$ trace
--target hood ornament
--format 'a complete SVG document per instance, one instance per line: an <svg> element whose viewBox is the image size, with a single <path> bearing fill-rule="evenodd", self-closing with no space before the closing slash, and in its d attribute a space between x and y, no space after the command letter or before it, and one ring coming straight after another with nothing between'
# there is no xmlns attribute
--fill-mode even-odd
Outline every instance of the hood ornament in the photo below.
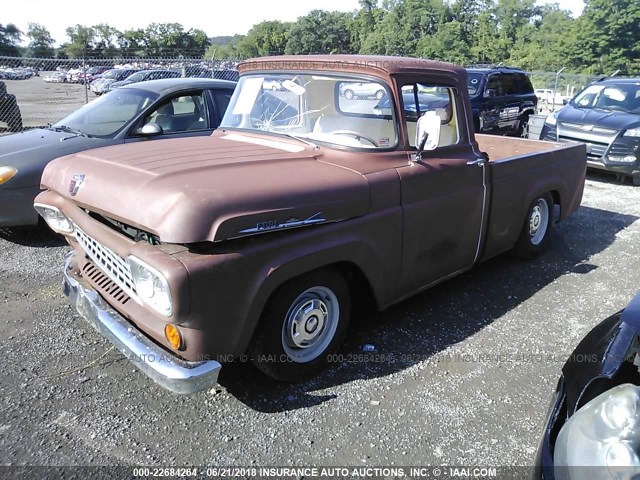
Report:
<svg viewBox="0 0 640 480"><path fill-rule="evenodd" d="M69 191L71 195L71 196L75 196L77 193L79 189L85 178L85 174L75 174L73 176L69 186Z"/></svg>

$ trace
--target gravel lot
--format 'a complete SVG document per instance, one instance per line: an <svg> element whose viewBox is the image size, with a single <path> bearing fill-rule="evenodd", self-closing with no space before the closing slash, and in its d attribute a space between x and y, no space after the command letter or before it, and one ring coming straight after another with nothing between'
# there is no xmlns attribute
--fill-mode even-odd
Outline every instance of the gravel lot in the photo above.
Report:
<svg viewBox="0 0 640 480"><path fill-rule="evenodd" d="M156 386L113 349L75 313L61 293L61 269L66 248L59 238L43 229L0 233L0 344L5 372L0 381L0 449L3 464L42 465L457 465L531 465L548 404L562 364L581 337L601 320L626 305L640 286L640 262L636 257L640 226L640 189L615 183L610 177L593 174L588 179L582 209L554 231L552 249L535 261L523 262L502 256L372 318L363 318L351 331L344 361L311 382L290 386L273 383L244 363L224 366L218 389L189 396L177 396ZM357 362L363 344L374 344L380 356L394 356L395 361Z"/></svg>
<svg viewBox="0 0 640 480"><path fill-rule="evenodd" d="M85 85L66 83L45 83L41 77L52 72L40 72L40 77L34 77L24 80L4 80L8 93L15 95L21 112L24 127L37 127L57 122L86 103L86 97L91 100L97 97L90 90L85 98ZM5 132L4 123L0 127L0 133Z"/></svg>

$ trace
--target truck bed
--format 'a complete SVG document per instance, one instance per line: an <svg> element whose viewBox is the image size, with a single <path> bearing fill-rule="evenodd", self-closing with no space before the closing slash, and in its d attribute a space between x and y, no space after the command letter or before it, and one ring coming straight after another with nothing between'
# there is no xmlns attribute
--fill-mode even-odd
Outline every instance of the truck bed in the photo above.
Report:
<svg viewBox="0 0 640 480"><path fill-rule="evenodd" d="M490 162L498 162L510 159L514 157L520 157L545 151L551 151L567 147L567 144L519 138L517 137L509 137L481 134L476 134L475 137L481 151L488 153Z"/></svg>

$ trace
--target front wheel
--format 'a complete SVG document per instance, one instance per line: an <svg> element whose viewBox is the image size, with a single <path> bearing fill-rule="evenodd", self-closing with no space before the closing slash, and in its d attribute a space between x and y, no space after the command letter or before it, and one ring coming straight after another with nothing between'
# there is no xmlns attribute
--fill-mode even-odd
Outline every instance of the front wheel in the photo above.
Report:
<svg viewBox="0 0 640 480"><path fill-rule="evenodd" d="M553 226L553 211L554 205L552 196L547 192L534 200L530 206L518 239L512 253L519 258L533 258L546 249L550 241L551 233Z"/></svg>
<svg viewBox="0 0 640 480"><path fill-rule="evenodd" d="M277 380L285 382L299 381L311 377L325 367L330 362L330 355L336 352L345 338L350 317L351 301L348 287L342 276L335 269L327 268L303 275L286 283L280 287L268 303L253 338L249 351L252 362L260 371Z"/></svg>
<svg viewBox="0 0 640 480"><path fill-rule="evenodd" d="M518 136L522 138L528 138L529 134L529 115L526 115L522 117L517 133Z"/></svg>

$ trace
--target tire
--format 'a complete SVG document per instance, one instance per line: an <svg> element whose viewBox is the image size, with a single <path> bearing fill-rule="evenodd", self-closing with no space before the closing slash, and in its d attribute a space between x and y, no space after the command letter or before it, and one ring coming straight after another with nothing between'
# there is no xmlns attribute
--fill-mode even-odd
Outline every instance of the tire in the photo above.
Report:
<svg viewBox="0 0 640 480"><path fill-rule="evenodd" d="M529 115L527 114L522 117L517 133L517 136L523 138L528 138L529 130Z"/></svg>
<svg viewBox="0 0 640 480"><path fill-rule="evenodd" d="M529 207L518 239L512 252L513 256L524 259L533 258L545 250L549 246L553 224L553 219L554 205L552 196L548 193L539 196L533 201Z"/></svg>
<svg viewBox="0 0 640 480"><path fill-rule="evenodd" d="M632 176L632 181L634 186L640 186L640 173L634 173Z"/></svg>
<svg viewBox="0 0 640 480"><path fill-rule="evenodd" d="M380 90L376 92L375 97L377 100L381 100L384 96L385 95L385 91L384 90Z"/></svg>
<svg viewBox="0 0 640 480"><path fill-rule="evenodd" d="M331 354L337 351L344 341L350 319L351 301L349 289L343 277L333 268L325 268L298 277L287 282L280 287L268 302L252 340L248 352L252 362L261 372L279 381L286 382L293 382L310 378L329 364Z"/></svg>
<svg viewBox="0 0 640 480"><path fill-rule="evenodd" d="M344 97L348 100L350 100L354 98L354 93L352 90L348 89L344 91Z"/></svg>

